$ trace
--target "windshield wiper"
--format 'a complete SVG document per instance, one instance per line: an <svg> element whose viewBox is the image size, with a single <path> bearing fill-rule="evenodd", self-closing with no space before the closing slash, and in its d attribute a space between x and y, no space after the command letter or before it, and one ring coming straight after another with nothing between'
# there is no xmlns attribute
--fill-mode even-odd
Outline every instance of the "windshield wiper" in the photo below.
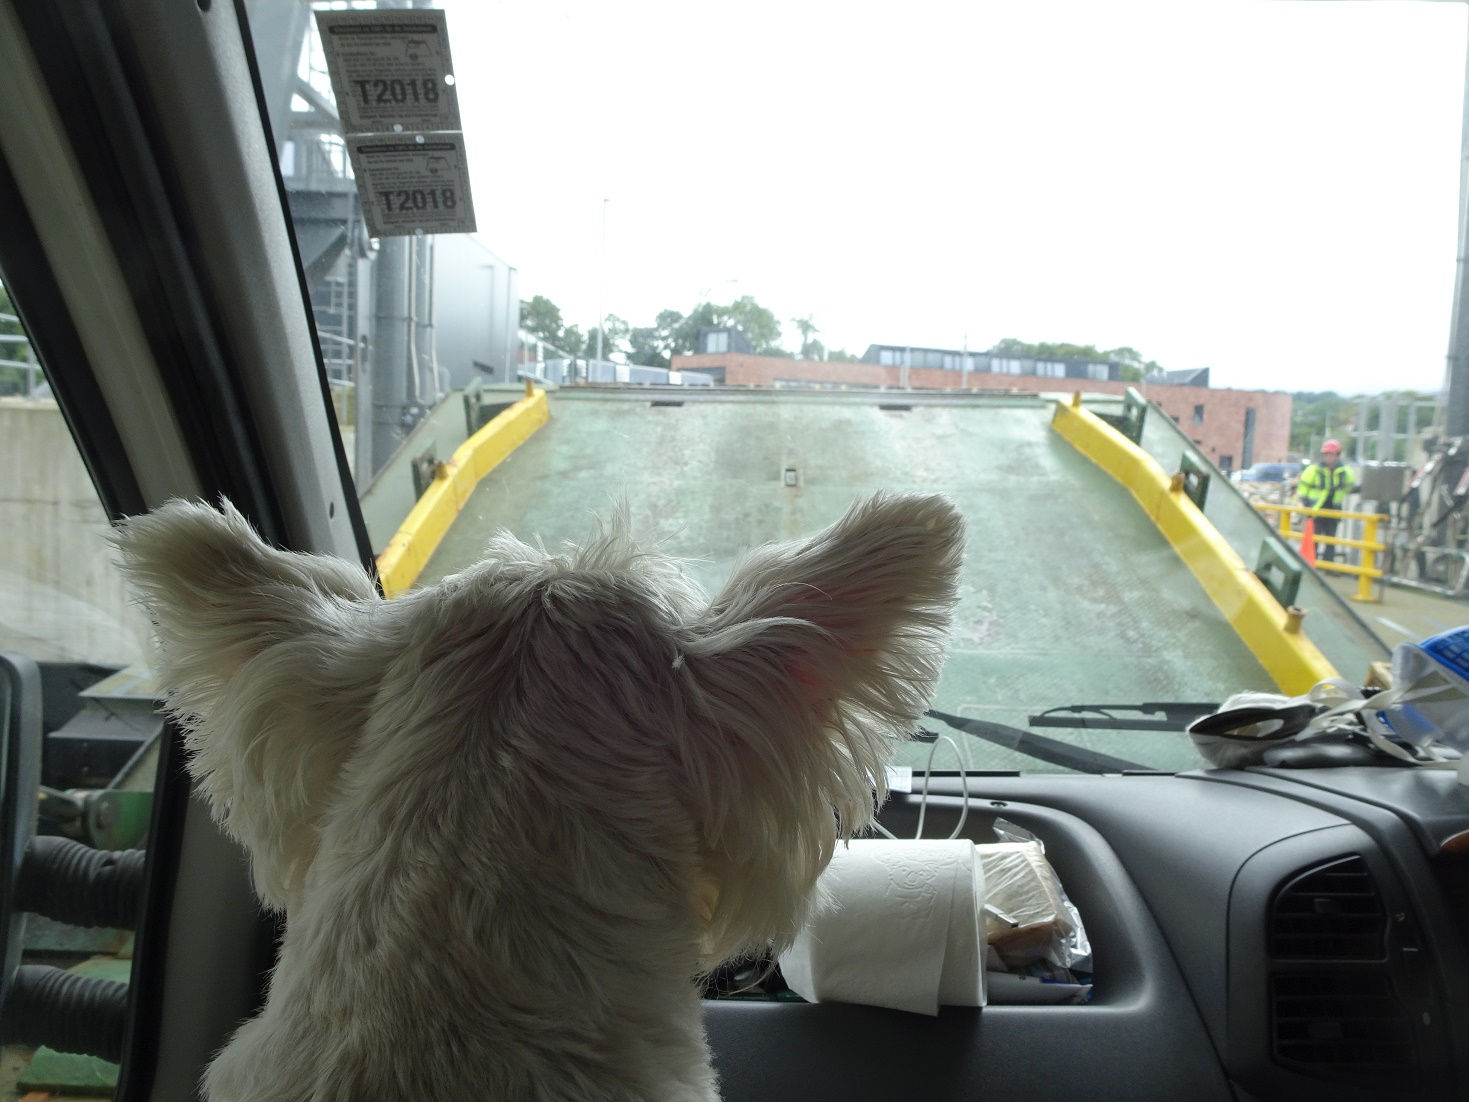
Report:
<svg viewBox="0 0 1469 1102"><path fill-rule="evenodd" d="M1181 732L1193 721L1215 712L1220 708L1217 703L1193 702L1145 702L1138 704L1077 704L1053 708L1027 717L1031 726L1081 729L1102 729ZM1116 713L1131 713L1142 716L1163 716L1163 719L1119 717Z"/></svg>
<svg viewBox="0 0 1469 1102"><path fill-rule="evenodd" d="M1080 772L1093 773L1108 773L1133 771L1156 772L1147 766L1004 724L965 717L930 709L926 714L962 732L1021 753L1033 758Z"/></svg>

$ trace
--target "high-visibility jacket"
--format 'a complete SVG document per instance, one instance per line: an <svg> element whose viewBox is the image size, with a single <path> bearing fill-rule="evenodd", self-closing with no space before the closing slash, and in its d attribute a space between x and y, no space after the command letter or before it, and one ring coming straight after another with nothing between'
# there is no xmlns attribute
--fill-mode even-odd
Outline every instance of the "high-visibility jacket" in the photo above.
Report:
<svg viewBox="0 0 1469 1102"><path fill-rule="evenodd" d="M1328 468L1318 463L1312 463L1305 468L1300 477L1297 488L1297 496L1307 508L1344 509L1347 495L1355 485L1355 479L1350 469L1344 465Z"/></svg>

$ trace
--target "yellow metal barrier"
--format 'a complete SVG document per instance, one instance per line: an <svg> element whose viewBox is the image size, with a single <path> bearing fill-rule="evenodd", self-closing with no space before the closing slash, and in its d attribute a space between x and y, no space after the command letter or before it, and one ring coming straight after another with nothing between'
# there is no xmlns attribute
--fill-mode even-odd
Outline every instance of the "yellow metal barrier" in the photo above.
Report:
<svg viewBox="0 0 1469 1102"><path fill-rule="evenodd" d="M1057 402L1051 428L1129 491L1280 689L1289 696L1305 693L1318 682L1339 674L1301 629L1300 610L1285 610L1183 491L1183 477L1170 477L1153 457L1082 406L1079 394L1069 403Z"/></svg>
<svg viewBox="0 0 1469 1102"><path fill-rule="evenodd" d="M392 598L411 588L479 481L550 418L546 393L526 381L524 397L492 419L456 449L450 459L437 465L434 481L422 495L377 560L378 574L385 597Z"/></svg>
<svg viewBox="0 0 1469 1102"><path fill-rule="evenodd" d="M1363 553L1360 565L1318 559L1316 569L1358 576L1358 588L1352 599L1364 602L1377 602L1381 599L1373 594L1373 581L1383 576L1383 571L1376 566L1378 552L1385 550L1385 545L1378 540L1378 524L1390 518L1383 514L1327 509L1310 508L1298 505L1257 502L1253 507L1262 512L1273 512L1278 514L1276 526L1282 538L1288 541L1294 539L1299 545L1300 533L1293 531L1292 519L1296 516L1363 520L1364 524L1363 539L1357 540L1334 536L1315 535L1315 541L1319 544L1359 548Z"/></svg>

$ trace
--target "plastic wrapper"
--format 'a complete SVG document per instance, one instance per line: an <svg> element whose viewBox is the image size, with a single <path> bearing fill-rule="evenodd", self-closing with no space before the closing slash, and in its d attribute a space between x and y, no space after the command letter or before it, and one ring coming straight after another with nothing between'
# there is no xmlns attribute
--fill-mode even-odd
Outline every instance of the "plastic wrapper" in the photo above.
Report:
<svg viewBox="0 0 1469 1102"><path fill-rule="evenodd" d="M986 883L986 900L983 913L989 950L989 969L1026 973L1046 979L1070 981L1074 971L1090 971L1091 951L1082 920L1046 857L1043 845L1033 834L1001 818L994 822L998 843L977 845Z"/></svg>
<svg viewBox="0 0 1469 1102"><path fill-rule="evenodd" d="M1049 959L1074 930L1062 899L1059 884L1038 842L1024 842L1001 842L977 847L983 867L986 895L984 919L988 944L1008 969L1018 969L1037 959Z"/></svg>

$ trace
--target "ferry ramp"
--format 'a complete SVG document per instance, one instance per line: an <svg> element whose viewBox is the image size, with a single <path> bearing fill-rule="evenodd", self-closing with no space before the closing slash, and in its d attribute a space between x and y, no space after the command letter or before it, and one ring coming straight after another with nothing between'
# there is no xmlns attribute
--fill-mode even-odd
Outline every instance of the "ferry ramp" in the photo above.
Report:
<svg viewBox="0 0 1469 1102"><path fill-rule="evenodd" d="M565 390L551 394L551 419L479 483L418 580L426 585L474 563L491 533L502 527L548 546L583 538L617 498L626 498L638 536L692 561L692 572L710 592L719 588L740 551L761 542L805 536L836 520L854 499L881 489L936 491L950 495L967 519L968 539L951 655L935 698L935 709L1023 730L1032 714L1067 704L1215 701L1241 689L1273 689L1273 682L1129 493L1049 429L1052 404L1033 397L936 399L896 393L720 392L670 396L668 392ZM1045 771L1079 767L1067 753L1047 753L1045 740L1149 768L1176 770L1202 766L1185 733L1045 728L1018 742L1000 730L965 736L934 719L925 725L963 741L975 769ZM922 767L929 747L919 743L904 748L903 762ZM934 768L953 768L954 752L941 743Z"/></svg>

